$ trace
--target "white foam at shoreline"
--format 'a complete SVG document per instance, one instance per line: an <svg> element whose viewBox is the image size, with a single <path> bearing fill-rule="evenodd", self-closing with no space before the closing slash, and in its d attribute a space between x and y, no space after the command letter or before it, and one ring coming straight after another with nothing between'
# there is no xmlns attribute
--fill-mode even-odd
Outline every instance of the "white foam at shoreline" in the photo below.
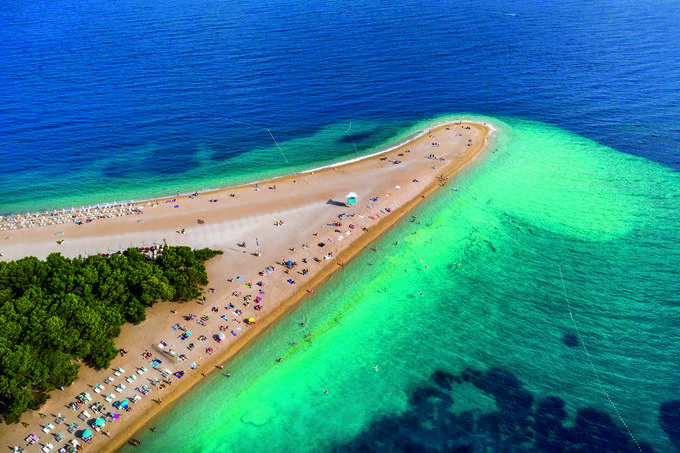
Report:
<svg viewBox="0 0 680 453"><path fill-rule="evenodd" d="M429 126L420 132L389 148L366 155L319 167L294 173L275 176L262 180L255 180L248 182L227 186L187 192L180 192L174 195L149 197L137 200L131 200L118 202L116 201L91 205L83 206L79 208L73 207L41 211L28 212L24 214L15 214L0 215L0 227L2 226L1 222L9 222L27 217L39 216L62 215L73 215L78 211L97 210L109 208L116 208L157 201L167 200L179 196L188 196L196 194L203 194L225 190L232 188L256 184L273 179L291 176L306 174L330 168L339 167L366 159L384 154L406 145L430 132L430 130L443 126L459 123L476 124L480 124L490 129L490 136L497 132L497 128L487 121L457 119L455 120L442 122Z"/></svg>
<svg viewBox="0 0 680 453"><path fill-rule="evenodd" d="M404 141L397 144L387 149L383 150L367 155L354 158L341 162L303 171L295 174L303 174L310 173L321 170L345 165L390 152L403 146L429 133L431 129L434 129L446 125L455 124L455 122L447 121L448 122L439 123L428 127L428 129L408 138ZM490 133L493 134L498 130L489 123L477 121L465 120L459 120L460 122L464 122L470 124L481 124L490 128Z"/></svg>

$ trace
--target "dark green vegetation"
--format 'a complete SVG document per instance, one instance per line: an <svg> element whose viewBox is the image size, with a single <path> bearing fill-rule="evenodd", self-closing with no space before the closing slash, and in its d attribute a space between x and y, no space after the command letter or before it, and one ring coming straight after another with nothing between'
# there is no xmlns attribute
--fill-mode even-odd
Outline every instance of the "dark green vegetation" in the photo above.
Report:
<svg viewBox="0 0 680 453"><path fill-rule="evenodd" d="M68 259L57 253L49 255L44 262L32 256L11 262L0 262L0 405L0 412L7 423L18 422L21 414L28 409L38 409L49 397L48 392L60 387L70 385L77 377L80 359L96 367L107 368L118 352L113 341L120 333L124 322L139 323L145 319L145 308L158 301L186 300L198 297L208 281L205 261L222 252L209 249L192 250L188 247L165 247L159 258L152 260L137 249L131 248L121 254Z"/></svg>

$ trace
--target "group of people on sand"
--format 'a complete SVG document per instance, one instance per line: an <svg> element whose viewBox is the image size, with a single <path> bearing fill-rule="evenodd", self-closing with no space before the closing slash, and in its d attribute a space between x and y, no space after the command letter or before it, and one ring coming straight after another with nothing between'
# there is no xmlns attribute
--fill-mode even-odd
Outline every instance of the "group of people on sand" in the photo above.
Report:
<svg viewBox="0 0 680 453"><path fill-rule="evenodd" d="M241 330L241 321L247 325L252 324L251 320L251 315L263 309L262 300L264 293L264 279L257 281L254 286L246 279L240 276L235 279L228 279L229 282L236 282L239 286L234 286L231 296L239 300L227 301L224 305L225 314L219 317L227 324L220 325L218 332L225 332L230 330L235 337L237 332ZM285 272L296 270L299 265L298 262L306 264L313 259L315 263L320 263L324 262L312 252L308 243L302 242L302 250L296 250L294 247L289 250L293 254L288 258L282 258L279 263L285 270ZM320 240L327 245L332 244L336 234L344 235L343 218L340 218L325 225L324 229L314 233L314 245ZM196 318L200 318L201 323L194 327L197 329L202 329L207 330L218 327L210 324L215 321L206 319L206 315L199 314L199 316L188 316L192 320ZM267 265L264 270L257 272L260 277L275 275L278 267L274 265ZM221 304L217 304L205 309L213 314L222 312ZM310 276L311 272L310 267L303 267L298 273L305 277ZM153 356L148 350L144 350L142 357L150 360ZM131 439L130 444L138 447L141 443L141 439ZM327 259L334 258L333 250L326 253L322 258ZM360 225L357 218L354 222L357 223L356 227L361 227L362 231L367 231L367 225ZM169 379L161 384L161 390L172 383ZM186 334L187 328L176 323L176 328L181 330ZM441 159L432 153L425 157L431 159ZM279 220L274 224L277 226L284 226L284 220ZM204 350L208 353L212 352L212 346L205 348L198 348ZM126 349L119 350L121 357L128 353ZM203 303L207 302L207 298L204 294L200 299ZM247 243L243 240L239 245L245 248ZM206 341L207 337L202 335L197 339ZM350 223L349 230L355 230L355 225ZM180 234L184 234L186 230L183 228L177 231ZM278 276L283 276L285 281L288 277L283 273L279 273ZM211 288L205 293L215 292L215 288ZM236 326L233 330L228 325L232 323ZM219 369L224 369L223 365L215 365ZM244 306L237 309L235 304L240 304ZM311 335L304 339L311 342ZM387 208L383 207L388 214L391 211ZM370 222L369 218L362 218L366 222ZM413 215L412 222L416 222L416 217ZM192 351L193 342L188 347ZM226 373L225 376L230 377L231 373ZM416 179L412 180L415 183L420 182ZM207 370L201 373L206 376ZM379 201L376 196L374 203ZM157 402L160 403L162 399L158 398ZM379 209L378 206L370 209ZM279 358L278 361L283 361L283 358ZM231 314L237 316L233 319ZM230 195L235 198L235 193ZM177 314L177 309L172 311ZM323 393L328 393L327 388ZM176 200L170 200L171 204ZM294 342L291 344L295 345L298 343ZM248 292L253 292L253 294L248 294ZM152 431L156 431L155 426ZM308 289L309 293L313 290ZM324 238L325 234L329 235ZM228 318L232 318L231 322ZM375 367L377 372L377 364Z"/></svg>
<svg viewBox="0 0 680 453"><path fill-rule="evenodd" d="M241 320L247 325L253 324L250 320L252 314L263 309L264 279L259 280L253 285L246 279L240 277L236 279L229 279L232 282L236 281L239 286L233 288L232 297L240 299L236 301L225 301L224 310L227 312L220 318L227 323L220 326L218 332L225 332L230 329L229 324L237 326L231 331L234 336L236 331L240 331ZM282 258L279 263L287 271L297 270L300 261L303 265L313 260L317 263L322 263L322 259L314 255L308 243L303 242L301 246L301 250L291 249L292 256L288 258ZM332 221L325 226L324 229L314 233L315 239L313 243L315 244L320 240L327 244L333 244L333 240L337 234L344 235L344 230L348 228L343 226L343 218ZM211 329L216 329L218 326L210 325L215 321L206 319L200 312L198 316L190 316L194 318L200 317L201 323L194 328L207 330ZM275 274L278 268L276 265L267 265L264 270L257 272L260 277L270 276ZM222 307L217 304L210 307L206 307L205 311L209 310L213 315L222 312ZM313 270L306 266L297 273L305 277L309 276ZM149 350L143 350L142 355L144 359L151 360L153 355ZM155 248L152 250L144 250L144 252L153 254L160 253L161 247ZM335 257L332 249L323 256L324 259L329 259ZM141 439L131 439L130 444L138 447L141 443ZM214 343L206 348L199 348L204 350L208 353L212 352ZM187 328L176 323L176 327L187 334ZM171 381L169 379L161 384L161 390L167 385L171 385ZM275 226L284 226L284 220L282 219L275 222ZM124 356L129 352L125 349L119 349L120 356ZM181 228L177 232L182 235L186 232L185 228ZM207 298L205 294L200 298L202 302L207 302ZM356 224L357 229L360 225L363 231L367 231L366 226ZM436 154L430 154L428 158L433 159L437 159ZM355 229L355 225L350 223L348 231ZM244 240L239 245L246 248L246 241ZM215 292L215 288L210 288L207 293ZM282 273L277 274L287 279L289 278ZM236 303L244 305L240 308L236 308ZM201 335L199 339L206 339L206 335ZM223 365L217 365L217 368L223 369ZM364 221L370 222L369 218L364 218ZM232 318L232 313L237 316L236 318ZM169 200L171 204L177 200ZM206 375L207 371L204 370L202 374ZM311 341L311 336L305 340ZM225 376L232 376L228 372ZM235 198L235 193L230 195ZM156 431L155 426L151 431ZM174 309L173 313L178 313ZM154 354L158 357L158 352ZM160 403L161 399L156 399ZM228 321L229 317L233 320ZM357 223L357 219L353 222ZM251 292L254 294L247 294Z"/></svg>
<svg viewBox="0 0 680 453"><path fill-rule="evenodd" d="M44 226L57 224L74 223L78 225L89 223L95 220L144 213L141 209L137 207L135 203L120 204L103 206L94 206L80 209L56 210L49 212L23 214L4 217L0 216L0 230L8 230Z"/></svg>

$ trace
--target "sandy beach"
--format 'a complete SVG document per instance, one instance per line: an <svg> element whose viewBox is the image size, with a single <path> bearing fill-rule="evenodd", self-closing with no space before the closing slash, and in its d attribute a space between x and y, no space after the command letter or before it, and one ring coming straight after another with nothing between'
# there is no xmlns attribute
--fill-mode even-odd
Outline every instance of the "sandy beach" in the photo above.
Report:
<svg viewBox="0 0 680 453"><path fill-rule="evenodd" d="M41 259L57 251L68 257L115 252L132 247L150 247L164 244L217 249L225 252L207 263L210 284L200 300L156 304L147 311L147 320L139 325L125 325L115 345L128 353L115 358L109 370L98 370L82 365L78 379L68 389L52 392L51 398L41 410L24 414L21 424L0 426L0 439L11 449L17 446L37 452L49 441L57 451L100 416L89 409L95 402L101 403L103 414L117 414L119 418L107 423L87 444L78 437L85 450L113 452L129 441L141 427L209 373L229 371L218 368L303 299L308 298L333 272L337 271L421 201L443 185L484 150L492 129L484 123L457 122L439 125L386 152L335 166L231 188L82 212L62 214L59 218L16 218L0 232L1 260L13 260L30 255ZM76 411L69 406L84 391L93 399ZM127 398L131 411L118 410L111 405ZM347 205L347 193L356 192L357 204ZM26 438L33 433L40 439L29 447ZM80 426L72 434L66 430L73 422ZM179 337L188 330L192 335L184 340ZM221 332L225 338L220 343L214 339ZM85 409L91 417L77 418ZM152 363L155 358L163 362L155 368ZM55 424L60 413L65 419ZM173 373L184 371L180 379ZM254 317L254 325L245 323Z"/></svg>

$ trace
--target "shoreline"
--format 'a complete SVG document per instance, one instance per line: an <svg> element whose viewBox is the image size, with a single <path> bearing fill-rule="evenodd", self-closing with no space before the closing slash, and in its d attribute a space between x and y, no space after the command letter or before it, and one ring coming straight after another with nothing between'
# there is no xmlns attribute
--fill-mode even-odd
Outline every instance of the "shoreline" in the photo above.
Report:
<svg viewBox="0 0 680 453"><path fill-rule="evenodd" d="M233 185L229 185L187 192L178 192L173 195L155 196L147 198L133 199L122 201L114 201L85 205L78 207L72 205L67 207L43 210L39 210L23 213L0 213L0 231L11 231L10 227L5 229L3 223L16 219L37 216L48 216L56 214L67 214L84 210L96 210L110 208L122 208L128 206L132 207L139 205L162 201L176 197L184 197L194 195L205 195L244 187L255 184L271 182L280 179L307 174L343 166L388 153L406 145L410 142L424 136L428 131L423 130L410 135L402 141L385 149L368 154L350 158L338 162L293 173L275 176L267 179L249 181ZM463 122L467 123L482 124L488 127L491 135L496 132L496 128L488 122L470 121L459 119L455 121L438 122L428 126L429 131L444 126ZM42 225L27 225L18 228L29 228Z"/></svg>
<svg viewBox="0 0 680 453"><path fill-rule="evenodd" d="M378 202L369 204L367 208L359 210L343 206L342 211L354 210L350 217L351 221L361 217L362 221L356 220L357 225L366 221L367 229L363 232L355 229L355 236L349 237L350 230L347 230L345 236L350 239L343 243L336 239L337 244L332 241L330 236L342 238L343 234L337 236L329 230L324 232L323 237L329 236L328 245L337 249L337 254L332 256L327 262L323 262L312 271L309 277L305 279L296 273L293 278L300 281L300 285L294 285L290 288L283 283L278 286L278 301L273 298L273 308L265 310L261 313L257 313L257 324L253 327L246 327L244 332L230 341L228 347L217 346L215 353L203 359L199 356L200 364L197 370L203 373L196 373L188 371L182 379L180 384L174 385L163 392L163 404L156 403L152 400L160 391L152 388L152 395L133 405L136 412L132 415L124 414L124 418L113 423L111 430L115 431L109 439L96 435L95 443L97 451L110 452L116 451L126 444L132 436L147 424L151 418L159 416L164 412L172 409L172 405L176 401L203 378L202 374L208 374L216 370L222 371L215 366L231 359L244 348L291 312L293 308L306 299L309 294L308 290L323 284L333 274L362 251L372 242L377 239L395 223L405 216L417 205L433 193L451 177L467 166L488 148L488 139L495 129L485 123L455 121L455 123L444 123L435 127L429 128L405 142L394 147L389 151L382 151L373 155L323 168L311 170L307 172L294 174L226 189L220 189L214 192L204 192L199 194L204 198L206 194L212 193L218 195L228 191L247 191L252 195L252 186L255 185L255 191L260 191L258 185L284 184L289 188L296 186L298 178L300 183L298 187L311 183L304 178L316 176L317 184L323 184L325 180L333 178L345 179L352 178L346 174L347 170L356 169L362 166L368 168L370 174L375 171L375 157L390 154L395 154L399 151L410 152L403 149L408 146L420 146L419 141L429 132L439 134L445 129L457 126L461 128L470 127L469 134L474 133L475 140L472 146L473 139L469 138L467 144L462 140L454 143L458 146L452 146L453 158L446 157L446 162L440 170L436 165L443 160L433 160L434 164L430 169L430 162L419 165L419 171L423 173L423 178L428 176L429 182L423 187L412 190L407 194L402 191L403 195L400 202L388 199L394 197L388 192L385 202L374 197ZM192 302L178 303L160 303L147 310L147 320L139 326L124 326L116 344L123 347L129 342L131 348L139 349L142 344L152 344L158 340L159 334L163 339L164 333L157 332L150 337L153 341L145 343L146 338L141 335L138 328L147 325L147 331L155 324L159 326L173 322L169 319L178 320L177 316L162 315L173 309L185 311L189 309L194 310L201 310L205 313L209 313L209 306L215 304L223 304L233 298L228 295L231 290L240 287L232 281L227 283L225 288L218 288L216 296L219 302L212 300L201 308L192 306ZM207 263L209 273L210 285L217 286L216 281L225 274L226 266L224 262L227 258L236 258L245 254L249 256L255 254L232 248L224 259L214 259ZM80 376L66 392L78 395L77 384L83 385L88 381L93 382L102 381L109 372L93 370L85 367L80 370ZM285 247L281 247L268 259L255 258L255 264L251 258L249 266L256 269L269 262L273 258L279 257L290 245L300 240L300 233L290 232L284 240L278 241L279 235L275 234L273 238L279 242L284 242ZM399 165L383 165L383 161L379 159L378 164L387 174L384 178L385 187L401 187L393 185L394 181L389 172L396 172ZM0 430L0 434L5 433L15 426L17 431L35 431L39 432L37 428L27 429L19 429L18 424L8 428L6 425ZM381 212L386 213L383 209L387 209L387 214L383 215L377 214L377 219L370 216L374 221L372 222L364 217L365 213ZM301 200L291 210L297 213L304 208L305 200ZM167 223L169 215L167 212L163 213L155 212L159 218ZM143 213L145 223L140 225L151 224L153 219L147 222L147 215L153 209L147 209ZM433 150L426 142L422 150L417 150L413 153ZM31 230L32 233L45 229L54 230L54 227L45 227ZM190 213L199 213L208 215L211 211L203 210L197 210ZM122 360L114 359L111 367L116 368ZM303 233L304 238L314 229L307 228ZM157 205L170 197L153 200ZM322 238L321 233L314 233L315 235L312 241ZM378 211L378 206L374 208L372 204L379 205L383 203L384 207ZM311 215L309 218L319 221L318 215ZM91 224L80 228L94 228L96 224ZM81 249L77 246L72 249L73 254ZM62 396L59 392L55 391L51 396ZM390 201L395 201L393 208L388 207ZM54 406L52 399L45 406ZM368 202L363 198L360 204L364 205ZM31 413L33 422L37 421L35 415ZM259 208L264 206L253 206L254 212ZM48 240L54 238L48 235L43 235ZM415 156L404 156L404 160L408 159ZM420 175L412 180L418 182ZM135 371L132 369L128 369L128 374ZM275 185L272 194L278 190ZM310 268L314 267L314 263L309 263ZM247 276L248 279L261 277ZM239 270L238 263L233 265ZM25 414L22 420L27 418L28 414ZM292 247L293 255L296 247ZM261 252L258 245L257 253ZM125 216L120 222L125 222ZM271 292L267 286L267 293ZM431 174L434 169L436 174ZM107 223L106 219L101 223ZM211 246L209 243L203 246ZM243 274L248 273L244 269ZM226 275L234 275L232 272ZM267 275L264 279L270 279ZM167 368L173 368L169 364ZM438 148L433 151L439 152ZM181 195L175 198L182 198ZM164 210L168 212L168 207ZM136 225L132 225L133 230ZM335 232L339 231L336 227ZM306 193L302 191L297 193ZM139 407L140 403L144 403Z"/></svg>
<svg viewBox="0 0 680 453"><path fill-rule="evenodd" d="M212 363L212 368L208 374L224 370L217 368L218 364L229 362L239 353L256 341L283 320L294 310L307 299L314 296L307 292L306 288L300 288L296 293L280 303L278 307L259 323L258 330L249 330L247 335L242 337ZM353 242L353 244L338 255L337 259L346 264L363 251L373 242L379 239L395 224L402 219L422 202L439 189L439 184L431 184L422 192L420 197L414 198L397 211L392 211L393 216L385 217L377 224ZM106 447L100 451L104 453L115 453L127 444L129 439L136 433L140 431L154 419L161 417L174 409L174 405L201 381L203 377L199 375L194 375L192 380L186 383L186 389L181 393L174 396L161 406L157 406L155 410L148 412L146 420L138 420L128 428L129 435L116 443L111 442L111 447ZM318 287L322 285L338 271L342 271L342 266L330 266L325 267L308 282L307 287ZM491 127L485 139L485 146L476 153L463 165L454 169L447 173L446 177L452 177L474 162L486 149L488 145L488 139L495 130Z"/></svg>

